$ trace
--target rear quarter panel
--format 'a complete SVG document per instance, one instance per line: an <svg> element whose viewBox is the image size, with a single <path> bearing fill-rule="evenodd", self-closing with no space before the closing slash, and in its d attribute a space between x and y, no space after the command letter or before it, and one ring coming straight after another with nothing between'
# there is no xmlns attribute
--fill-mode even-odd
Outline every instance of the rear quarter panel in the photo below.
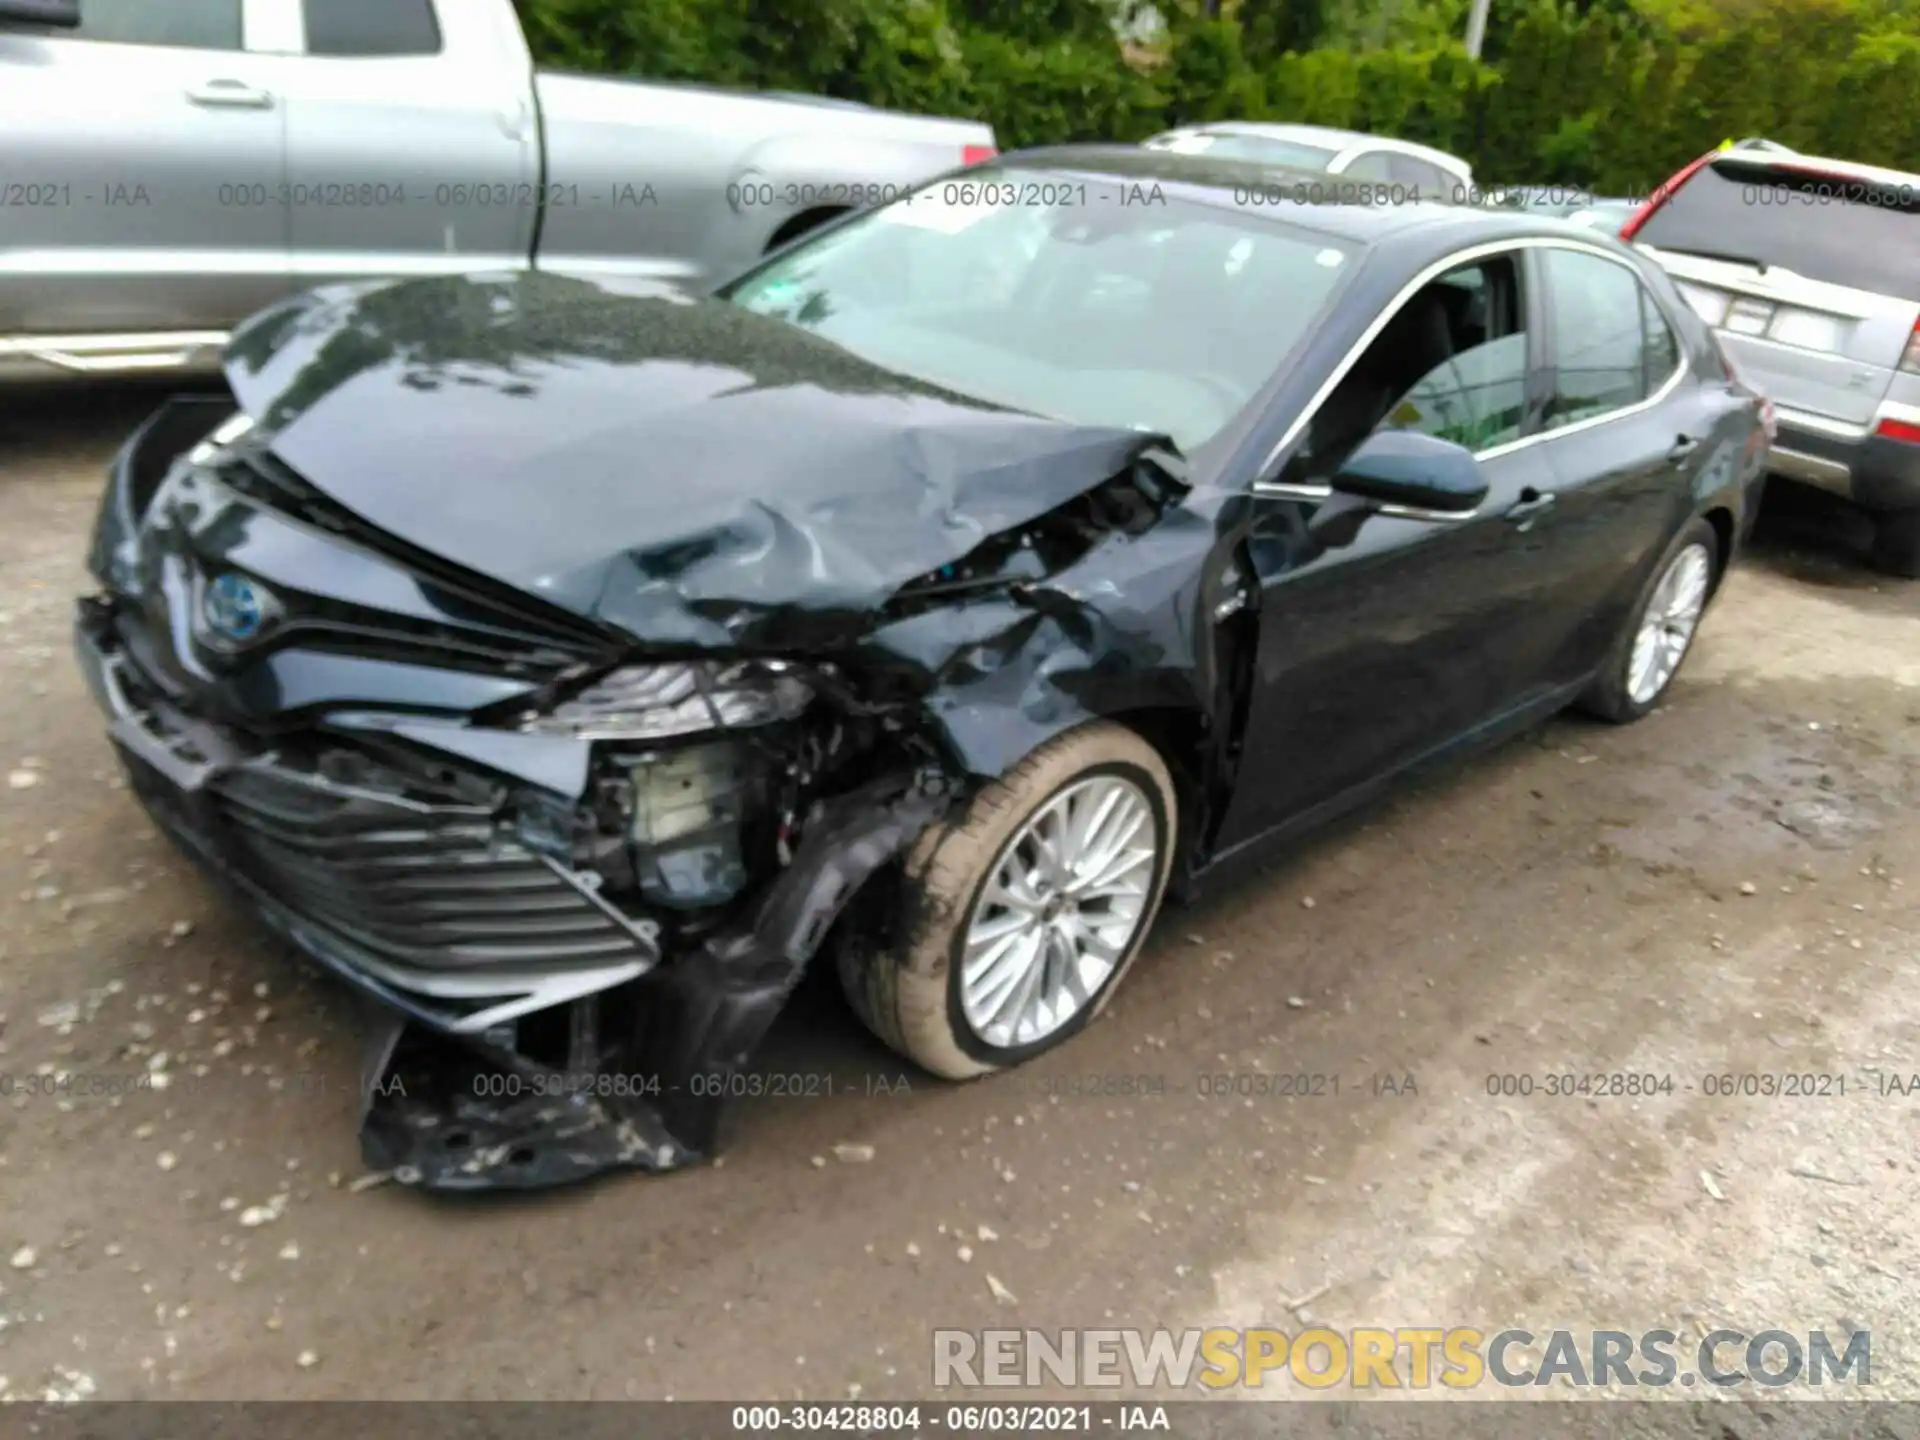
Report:
<svg viewBox="0 0 1920 1440"><path fill-rule="evenodd" d="M1750 531L1758 509L1766 471L1767 441L1761 417L1762 396L1742 379L1722 387L1716 380L1722 369L1721 353L1711 329L1688 303L1669 274L1643 254L1639 256L1648 285L1660 300L1688 355L1694 374L1710 378L1700 389L1702 415L1711 426L1707 456L1693 476L1692 505L1695 514L1724 508L1731 517L1731 538L1735 552Z"/></svg>

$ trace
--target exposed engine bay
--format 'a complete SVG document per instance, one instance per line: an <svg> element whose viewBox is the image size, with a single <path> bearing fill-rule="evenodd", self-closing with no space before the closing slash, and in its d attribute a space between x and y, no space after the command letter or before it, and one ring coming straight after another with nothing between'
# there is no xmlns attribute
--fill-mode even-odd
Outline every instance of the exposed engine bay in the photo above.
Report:
<svg viewBox="0 0 1920 1440"><path fill-rule="evenodd" d="M248 713L247 687L221 671L217 645L181 638L222 616L203 577L188 577L193 533L276 519L189 462L156 485L137 535L104 542L129 593L86 601L79 621L82 657L107 709L136 791L175 840L241 890L300 948L380 1001L362 1085L365 1158L405 1182L443 1190L553 1185L615 1167L666 1168L705 1154L733 1075L857 888L944 811L952 787L929 744L846 694L834 666L758 660L576 661L455 726L426 715L337 711L309 725ZM410 653L411 640L362 629L357 638L391 666ZM274 624L297 625L305 603L280 591ZM475 768L453 751L478 740L493 764ZM317 625L350 629L345 608L333 607Z"/></svg>
<svg viewBox="0 0 1920 1440"><path fill-rule="evenodd" d="M403 1181L437 1189L544 1186L623 1166L666 1169L707 1151L727 1085L856 890L946 809L952 782L873 715L840 712L791 666L680 661L618 667L518 721L518 732L592 747L577 797L454 763L420 743L420 728L335 726L278 733L215 725L139 668L126 610L95 600L82 613L83 658L108 705L135 790L176 841L248 895L299 947L382 1002L362 1084L365 1158Z"/></svg>

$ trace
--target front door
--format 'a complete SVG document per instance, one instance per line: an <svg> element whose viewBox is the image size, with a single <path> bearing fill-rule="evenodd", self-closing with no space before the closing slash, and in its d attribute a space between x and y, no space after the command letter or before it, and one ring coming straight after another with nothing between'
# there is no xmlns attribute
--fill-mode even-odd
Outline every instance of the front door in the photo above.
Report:
<svg viewBox="0 0 1920 1440"><path fill-rule="evenodd" d="M512 66L492 33L493 8L428 0L305 0L304 54L295 60L286 113L293 264L305 282L527 268L544 193L528 69Z"/></svg>
<svg viewBox="0 0 1920 1440"><path fill-rule="evenodd" d="M286 57L248 49L241 0L87 0L78 28L0 28L0 206L0 335L142 335L225 331L288 287L281 83Z"/></svg>
<svg viewBox="0 0 1920 1440"><path fill-rule="evenodd" d="M1523 443L1532 410L1539 344L1517 256L1500 253L1450 271L1410 299L1365 352L1307 426L1277 483L1308 497L1367 434L1386 428L1415 429L1463 444L1479 454L1490 493L1474 517L1446 520L1369 517L1349 546L1321 551L1306 535L1316 498L1269 499L1248 546L1262 594L1256 679L1235 799L1219 840L1223 849L1303 816L1395 771L1500 713L1523 687L1526 659L1511 648L1516 626L1523 625L1536 566L1513 563L1551 507L1552 470L1537 446Z"/></svg>
<svg viewBox="0 0 1920 1440"><path fill-rule="evenodd" d="M1260 584L1262 613L1255 689L1234 806L1220 840L1223 848L1298 817L1370 780L1385 777L1496 712L1512 687L1512 658L1499 643L1518 609L1498 579L1515 539L1504 512L1521 494L1550 484L1545 459L1532 447L1484 463L1491 487L1487 504L1468 521L1370 518L1353 545L1300 562L1311 503L1278 501L1250 548Z"/></svg>

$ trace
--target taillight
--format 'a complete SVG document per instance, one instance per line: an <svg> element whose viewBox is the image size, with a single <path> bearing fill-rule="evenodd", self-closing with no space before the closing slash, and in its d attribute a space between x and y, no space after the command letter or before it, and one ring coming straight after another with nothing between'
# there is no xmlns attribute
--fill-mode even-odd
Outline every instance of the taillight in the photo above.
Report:
<svg viewBox="0 0 1920 1440"><path fill-rule="evenodd" d="M1911 373L1920 374L1920 320L1917 319L1898 367L1902 370Z"/></svg>
<svg viewBox="0 0 1920 1440"><path fill-rule="evenodd" d="M971 166L989 161L997 157L999 153L995 145L968 145L963 148L962 161L963 166Z"/></svg>
<svg viewBox="0 0 1920 1440"><path fill-rule="evenodd" d="M1691 162L1656 189L1644 204L1620 229L1619 238L1623 241L1630 241L1657 209L1671 199L1684 183L1713 160L1720 152L1710 151Z"/></svg>
<svg viewBox="0 0 1920 1440"><path fill-rule="evenodd" d="M1920 444L1920 424L1889 418L1883 418L1878 423L1875 430L1876 435L1886 438L1912 444Z"/></svg>

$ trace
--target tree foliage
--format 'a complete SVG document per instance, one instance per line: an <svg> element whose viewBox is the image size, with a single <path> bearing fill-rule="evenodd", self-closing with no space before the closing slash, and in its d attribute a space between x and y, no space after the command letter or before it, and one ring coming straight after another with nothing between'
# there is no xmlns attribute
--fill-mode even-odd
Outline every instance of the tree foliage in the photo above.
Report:
<svg viewBox="0 0 1920 1440"><path fill-rule="evenodd" d="M1467 157L1486 182L1583 183L1608 194L1641 195L1697 154L1729 137L1761 134L1810 151L1909 169L1920 147L1920 0L1496 0L1483 59L1470 61L1458 44L1467 0L1168 0L1150 40L1137 42L1140 0L604 0L516 0L540 62L570 68L814 93L991 122L1004 148L1083 139L1137 139L1177 124L1227 118L1290 120L1358 128L1431 143Z"/></svg>

